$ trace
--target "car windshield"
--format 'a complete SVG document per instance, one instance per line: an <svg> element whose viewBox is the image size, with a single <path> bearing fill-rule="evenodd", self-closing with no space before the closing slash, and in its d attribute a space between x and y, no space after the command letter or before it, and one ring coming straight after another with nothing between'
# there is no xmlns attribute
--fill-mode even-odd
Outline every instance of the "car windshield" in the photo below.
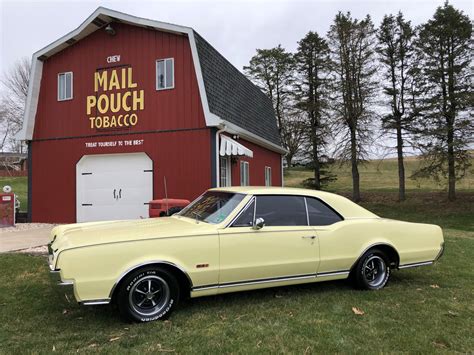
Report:
<svg viewBox="0 0 474 355"><path fill-rule="evenodd" d="M194 201L179 213L180 216L191 218L208 223L217 224L225 220L228 216L244 198L245 194L240 194L227 192L213 191L208 191Z"/></svg>

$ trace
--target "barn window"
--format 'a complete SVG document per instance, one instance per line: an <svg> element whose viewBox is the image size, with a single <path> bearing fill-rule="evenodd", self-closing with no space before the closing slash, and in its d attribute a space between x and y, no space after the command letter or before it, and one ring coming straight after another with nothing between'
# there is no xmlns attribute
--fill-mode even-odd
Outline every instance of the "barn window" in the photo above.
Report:
<svg viewBox="0 0 474 355"><path fill-rule="evenodd" d="M271 172L271 167L266 166L265 169L265 186L270 186L272 185Z"/></svg>
<svg viewBox="0 0 474 355"><path fill-rule="evenodd" d="M58 101L71 100L73 97L73 73L71 72L66 72L62 73L58 73Z"/></svg>
<svg viewBox="0 0 474 355"><path fill-rule="evenodd" d="M240 164L240 185L243 186L248 186L249 184L249 163L245 161L241 161Z"/></svg>
<svg viewBox="0 0 474 355"><path fill-rule="evenodd" d="M220 186L223 187L231 186L231 170L230 157L220 157Z"/></svg>
<svg viewBox="0 0 474 355"><path fill-rule="evenodd" d="M156 61L156 89L159 90L170 89L174 88L174 58L169 58L165 59L161 59Z"/></svg>

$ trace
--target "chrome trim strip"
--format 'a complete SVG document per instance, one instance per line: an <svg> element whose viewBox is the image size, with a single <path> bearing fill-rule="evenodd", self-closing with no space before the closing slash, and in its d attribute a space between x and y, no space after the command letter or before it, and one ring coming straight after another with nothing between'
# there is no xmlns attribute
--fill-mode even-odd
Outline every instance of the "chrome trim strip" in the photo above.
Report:
<svg viewBox="0 0 474 355"><path fill-rule="evenodd" d="M129 273L135 270L144 266L155 264L163 264L175 267L185 274L189 282L191 291L193 289L193 285L192 280L189 275L186 271L185 269L178 265L167 261L161 260L155 260L151 261L148 261L134 266L130 268L121 274L114 284L109 294L109 299L111 299L115 290L117 286L124 277Z"/></svg>
<svg viewBox="0 0 474 355"><path fill-rule="evenodd" d="M444 242L442 242L440 248L440 250L434 261L437 261L443 256L445 248L444 246Z"/></svg>
<svg viewBox="0 0 474 355"><path fill-rule="evenodd" d="M252 280L243 282L239 282L223 284L219 285L218 288L222 288L235 287L250 285L259 284L289 281L307 279L312 278L316 278L317 274L309 274L307 275L303 275L286 277L282 278L277 278L258 280Z"/></svg>
<svg viewBox="0 0 474 355"><path fill-rule="evenodd" d="M317 276L318 277L337 276L342 275L347 275L351 272L348 270L344 270L346 271L340 271L328 272L318 273Z"/></svg>
<svg viewBox="0 0 474 355"><path fill-rule="evenodd" d="M99 299L97 300L90 300L79 302L82 305L87 306L102 305L106 305L110 303L110 299Z"/></svg>
<svg viewBox="0 0 474 355"><path fill-rule="evenodd" d="M235 287L251 285L269 283L280 282L309 279L320 277L336 276L343 275L347 275L351 272L347 270L341 270L343 271L338 271L319 273L305 274L301 275L287 276L271 278L250 280L219 284L215 284L198 286L192 288L192 291L202 291L211 289L222 288Z"/></svg>
<svg viewBox="0 0 474 355"><path fill-rule="evenodd" d="M252 196L250 199L243 207L239 212L230 222L226 224L223 228L226 228L231 227L231 226L240 216L248 207L255 199L255 196ZM255 218L255 207L254 209L254 220Z"/></svg>
<svg viewBox="0 0 474 355"><path fill-rule="evenodd" d="M58 286L70 286L74 285L74 282L69 280L64 280L66 281L62 281L58 282Z"/></svg>
<svg viewBox="0 0 474 355"><path fill-rule="evenodd" d="M258 229L258 233L281 233L296 232L300 232L311 233L311 231L314 231L314 228L311 228L311 226L301 226L301 229L280 230L266 230L263 228L259 230ZM231 232L231 234L242 234L255 233L256 231L252 229L252 230L239 231ZM272 228L275 226L270 226L266 228ZM251 227L250 225L249 228ZM245 228L247 227L242 227ZM307 229L310 228L312 229Z"/></svg>
<svg viewBox="0 0 474 355"><path fill-rule="evenodd" d="M306 213L307 225L310 226L309 213L307 203L307 198L306 196L302 197L304 198L305 209Z"/></svg>
<svg viewBox="0 0 474 355"><path fill-rule="evenodd" d="M420 262L407 264L401 265L398 266L398 269L403 269L422 266L427 266L433 264L434 261L426 261L424 262Z"/></svg>

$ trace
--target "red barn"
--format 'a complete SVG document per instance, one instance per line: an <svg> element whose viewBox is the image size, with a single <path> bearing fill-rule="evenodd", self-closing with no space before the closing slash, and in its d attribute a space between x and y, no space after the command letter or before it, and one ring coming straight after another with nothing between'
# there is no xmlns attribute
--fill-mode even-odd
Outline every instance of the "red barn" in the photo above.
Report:
<svg viewBox="0 0 474 355"><path fill-rule="evenodd" d="M23 126L17 138L28 142L29 149L29 218L35 222L71 222L146 217L149 200L165 197L165 181L169 198L194 199L209 187L235 185L282 185L282 156L285 152L280 143L275 117L270 100L197 33L191 28L139 18L100 7L76 29L33 55L30 84Z"/></svg>

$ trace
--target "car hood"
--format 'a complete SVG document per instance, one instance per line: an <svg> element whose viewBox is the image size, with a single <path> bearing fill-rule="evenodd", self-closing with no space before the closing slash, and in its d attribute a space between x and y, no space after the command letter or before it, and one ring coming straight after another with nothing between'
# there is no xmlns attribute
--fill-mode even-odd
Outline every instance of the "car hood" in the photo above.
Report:
<svg viewBox="0 0 474 355"><path fill-rule="evenodd" d="M202 222L197 223L193 220L188 218L177 216L167 217L148 219L81 223L57 226L51 231L51 248L55 253L66 249L127 241L153 239L190 235L212 234L216 232L216 228L214 225Z"/></svg>

